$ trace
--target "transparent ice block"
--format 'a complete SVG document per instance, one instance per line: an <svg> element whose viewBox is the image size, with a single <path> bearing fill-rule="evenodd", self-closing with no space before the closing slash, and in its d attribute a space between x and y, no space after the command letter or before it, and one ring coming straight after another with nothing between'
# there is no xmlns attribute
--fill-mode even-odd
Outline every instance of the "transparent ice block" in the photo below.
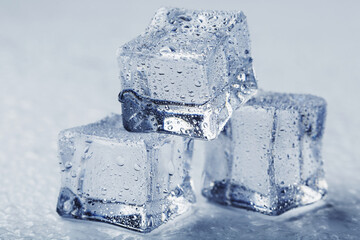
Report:
<svg viewBox="0 0 360 240"><path fill-rule="evenodd" d="M112 115L95 123L62 131L59 136L59 147L62 182L57 207L57 211L61 216L66 217L100 221L143 232L147 232L157 227L171 218L188 210L195 200L188 172L193 149L193 140L170 135L134 133L130 133L123 129L121 115Z"/></svg>
<svg viewBox="0 0 360 240"><path fill-rule="evenodd" d="M323 134L326 114L326 103L324 99L310 95L273 93L269 92L262 92L235 112L218 139L207 143L206 152L206 161L204 173L204 185L202 194L210 200L220 203L250 209L270 215L278 215L296 207L309 204L321 199L326 193L327 185L324 178L323 163L321 157L321 142Z"/></svg>
<svg viewBox="0 0 360 240"><path fill-rule="evenodd" d="M139 132L161 132L206 139L214 139L219 133L230 117L233 111L255 94L257 86L252 64L249 35L246 18L242 12L212 11L203 11L174 8L162 8L157 11L146 32L121 47L118 53L122 91L119 95L119 100L122 104L124 126L128 131Z"/></svg>

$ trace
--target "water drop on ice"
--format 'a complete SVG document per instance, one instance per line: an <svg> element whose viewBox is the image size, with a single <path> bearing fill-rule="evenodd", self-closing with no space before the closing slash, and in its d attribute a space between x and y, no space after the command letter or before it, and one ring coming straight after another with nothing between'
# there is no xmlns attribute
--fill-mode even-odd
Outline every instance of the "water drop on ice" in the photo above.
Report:
<svg viewBox="0 0 360 240"><path fill-rule="evenodd" d="M124 156L120 156L116 158L116 162L118 166L124 166L125 162L124 160L126 160L122 157Z"/></svg>
<svg viewBox="0 0 360 240"><path fill-rule="evenodd" d="M168 172L170 176L174 175L175 169L175 167L172 161L169 161L168 164Z"/></svg>
<svg viewBox="0 0 360 240"><path fill-rule="evenodd" d="M72 167L72 163L69 161L68 160L65 164L65 167L66 169L70 169Z"/></svg>
<svg viewBox="0 0 360 240"><path fill-rule="evenodd" d="M134 170L136 171L140 171L141 167L139 164L134 164Z"/></svg>

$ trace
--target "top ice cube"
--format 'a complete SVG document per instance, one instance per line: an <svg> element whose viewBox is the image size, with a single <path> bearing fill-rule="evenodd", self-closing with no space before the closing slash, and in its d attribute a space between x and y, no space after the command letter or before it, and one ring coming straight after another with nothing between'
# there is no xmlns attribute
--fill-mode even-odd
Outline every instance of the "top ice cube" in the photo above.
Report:
<svg viewBox="0 0 360 240"><path fill-rule="evenodd" d="M187 10L175 8L161 8L156 13L150 25L143 34L122 46L119 50L120 77L122 84L122 91L119 95L119 99L122 103L124 126L128 131L143 132L155 131L207 139L212 139L216 137L231 116L232 111L248 100L256 92L257 86L252 65L249 36L245 15L241 12Z"/></svg>

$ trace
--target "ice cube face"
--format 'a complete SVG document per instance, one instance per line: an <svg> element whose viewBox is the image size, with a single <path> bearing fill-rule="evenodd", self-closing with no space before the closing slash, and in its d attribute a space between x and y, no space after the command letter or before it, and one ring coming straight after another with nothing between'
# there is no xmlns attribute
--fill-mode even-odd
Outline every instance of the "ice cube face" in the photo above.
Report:
<svg viewBox="0 0 360 240"><path fill-rule="evenodd" d="M183 213L188 210L195 201L188 172L193 149L193 140L186 138L155 133L146 134L140 133L130 133L123 129L121 115L114 114L98 122L62 131L59 136L59 151L62 181L57 207L57 212L64 217L101 221L143 232L148 232L162 224L170 218Z"/></svg>
<svg viewBox="0 0 360 240"><path fill-rule="evenodd" d="M120 68L120 77L122 85L122 91L119 95L119 100L122 104L124 126L128 131L137 132L162 132L211 140L216 137L229 119L233 111L255 94L257 85L253 70L248 29L245 15L241 12L209 11L202 11L173 8L161 8L157 12L145 33L122 46L119 50L118 57Z"/></svg>
<svg viewBox="0 0 360 240"><path fill-rule="evenodd" d="M310 95L290 94L263 92L251 100L235 112L218 139L207 143L206 152L206 161L204 173L204 186L201 194L211 200L220 203L253 210L269 215L278 215L296 207L309 204L321 199L326 193L327 185L324 178L323 163L321 157L321 142L323 134L326 112L326 103L324 99Z"/></svg>

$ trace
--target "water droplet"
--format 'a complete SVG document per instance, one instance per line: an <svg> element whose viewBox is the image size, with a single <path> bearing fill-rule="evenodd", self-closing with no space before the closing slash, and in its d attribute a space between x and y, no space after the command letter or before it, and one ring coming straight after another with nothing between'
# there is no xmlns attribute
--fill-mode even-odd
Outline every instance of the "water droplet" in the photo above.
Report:
<svg viewBox="0 0 360 240"><path fill-rule="evenodd" d="M70 169L72 167L72 163L69 161L68 160L65 164L65 167L66 169Z"/></svg>
<svg viewBox="0 0 360 240"><path fill-rule="evenodd" d="M232 87L237 89L241 86L239 84L233 84Z"/></svg>
<svg viewBox="0 0 360 240"><path fill-rule="evenodd" d="M84 150L84 153L88 153L90 146L86 146Z"/></svg>
<svg viewBox="0 0 360 240"><path fill-rule="evenodd" d="M141 170L141 166L138 164L134 164L134 170L136 171L140 171Z"/></svg>
<svg viewBox="0 0 360 240"><path fill-rule="evenodd" d="M168 53L175 52L175 48L171 46L166 46L160 49L160 53Z"/></svg>
<svg viewBox="0 0 360 240"><path fill-rule="evenodd" d="M64 202L63 207L64 211L66 212L70 212L70 211L72 208L72 201L70 200L68 200Z"/></svg>
<svg viewBox="0 0 360 240"><path fill-rule="evenodd" d="M178 16L178 18L184 21L190 21L193 19L189 16L183 15L179 15L181 16Z"/></svg>
<svg viewBox="0 0 360 240"><path fill-rule="evenodd" d="M175 169L175 167L172 161L169 161L168 164L168 173L170 176L174 175Z"/></svg>
<svg viewBox="0 0 360 240"><path fill-rule="evenodd" d="M120 156L116 158L116 162L118 166L124 166L125 162L124 160L126 160L122 157L124 156Z"/></svg>
<svg viewBox="0 0 360 240"><path fill-rule="evenodd" d="M239 81L244 82L246 79L246 75L243 73L242 73L238 75L237 78Z"/></svg>
<svg viewBox="0 0 360 240"><path fill-rule="evenodd" d="M102 187L101 190L102 195L105 195L107 190L105 187Z"/></svg>
<svg viewBox="0 0 360 240"><path fill-rule="evenodd" d="M193 85L195 85L195 87L201 87L202 85L200 81L199 81Z"/></svg>
<svg viewBox="0 0 360 240"><path fill-rule="evenodd" d="M185 134L185 130L182 126L180 129L180 132L183 134Z"/></svg>

